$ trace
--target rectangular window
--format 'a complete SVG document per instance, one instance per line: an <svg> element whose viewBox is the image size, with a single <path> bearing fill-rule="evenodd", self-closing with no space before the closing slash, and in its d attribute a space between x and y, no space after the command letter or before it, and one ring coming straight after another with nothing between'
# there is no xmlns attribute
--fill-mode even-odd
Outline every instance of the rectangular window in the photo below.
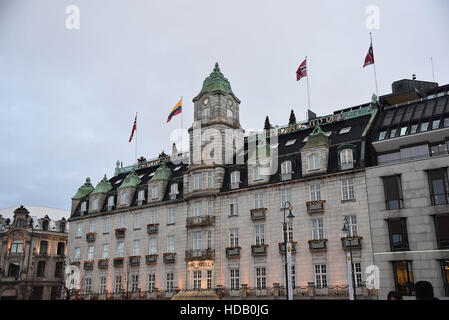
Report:
<svg viewBox="0 0 449 320"><path fill-rule="evenodd" d="M109 244L105 243L107 244L103 244L103 248L102 257L103 259L107 259L109 256Z"/></svg>
<svg viewBox="0 0 449 320"><path fill-rule="evenodd" d="M230 200L230 215L238 215L238 198L236 197L231 197Z"/></svg>
<svg viewBox="0 0 449 320"><path fill-rule="evenodd" d="M105 277L101 277L100 280L100 294L104 294L107 293L107 278Z"/></svg>
<svg viewBox="0 0 449 320"><path fill-rule="evenodd" d="M175 224L175 208L169 208L168 211L168 219L167 224Z"/></svg>
<svg viewBox="0 0 449 320"><path fill-rule="evenodd" d="M449 214L442 214L438 215L435 215L434 218L436 233L438 248L441 249L449 249Z"/></svg>
<svg viewBox="0 0 449 320"><path fill-rule="evenodd" d="M87 259L89 260L93 260L94 258L94 246L92 245L91 244L88 248L88 254Z"/></svg>
<svg viewBox="0 0 449 320"><path fill-rule="evenodd" d="M150 238L149 243L149 254L157 254L157 238Z"/></svg>
<svg viewBox="0 0 449 320"><path fill-rule="evenodd" d="M37 277L44 277L45 275L45 261L40 261L38 262L37 271Z"/></svg>
<svg viewBox="0 0 449 320"><path fill-rule="evenodd" d="M213 238L212 237L212 231L207 231L207 249L212 249Z"/></svg>
<svg viewBox="0 0 449 320"><path fill-rule="evenodd" d="M281 192L281 208L284 208L284 206L286 203L287 202L291 203L292 202L291 197L291 189L289 188L287 189L283 189L279 192Z"/></svg>
<svg viewBox="0 0 449 320"><path fill-rule="evenodd" d="M406 225L406 218L400 218L398 219L393 219L387 220L388 222L389 231L390 239L391 251L403 251L409 249L408 244L408 239Z"/></svg>
<svg viewBox="0 0 449 320"><path fill-rule="evenodd" d="M168 272L166 275L166 289L168 292L172 292L174 288L174 273L172 272Z"/></svg>
<svg viewBox="0 0 449 320"><path fill-rule="evenodd" d="M86 294L90 294L92 291L92 279L90 278L85 278L85 288L84 293Z"/></svg>
<svg viewBox="0 0 449 320"><path fill-rule="evenodd" d="M96 232L96 220L92 220L90 223L90 226L89 231L92 232Z"/></svg>
<svg viewBox="0 0 449 320"><path fill-rule="evenodd" d="M107 204L109 211L114 205L114 196L109 196L108 199L108 204Z"/></svg>
<svg viewBox="0 0 449 320"><path fill-rule="evenodd" d="M357 232L357 222L355 214L350 216L345 216L347 223L348 223L349 233L347 236L352 237L354 237L358 235Z"/></svg>
<svg viewBox="0 0 449 320"><path fill-rule="evenodd" d="M323 218L315 218L317 219L312 219L312 239L315 240L320 240L324 239L324 233Z"/></svg>
<svg viewBox="0 0 449 320"><path fill-rule="evenodd" d="M430 146L430 154L433 158L433 156L446 155L448 151L447 147L447 143L444 141Z"/></svg>
<svg viewBox="0 0 449 320"><path fill-rule="evenodd" d="M134 240L133 243L133 255L136 256L140 255L140 240Z"/></svg>
<svg viewBox="0 0 449 320"><path fill-rule="evenodd" d="M401 148L400 152L400 156L401 160L419 159L420 158L429 157L429 148L427 144L423 144L425 145L420 145L411 147Z"/></svg>
<svg viewBox="0 0 449 320"><path fill-rule="evenodd" d="M229 237L230 241L229 244L231 248L233 248L238 247L239 243L238 239L239 235L238 232L238 228L231 228L229 233Z"/></svg>
<svg viewBox="0 0 449 320"><path fill-rule="evenodd" d="M109 233L110 231L110 218L104 218L103 223L103 233Z"/></svg>
<svg viewBox="0 0 449 320"><path fill-rule="evenodd" d="M213 173L211 172L207 172L207 186L208 188L212 188L213 186Z"/></svg>
<svg viewBox="0 0 449 320"><path fill-rule="evenodd" d="M201 250L202 248L202 233L201 231L197 231L192 233L193 237L192 238L192 249L195 250Z"/></svg>
<svg viewBox="0 0 449 320"><path fill-rule="evenodd" d="M117 255L115 256L120 257L124 257L124 243L125 242L121 241L117 243Z"/></svg>
<svg viewBox="0 0 449 320"><path fill-rule="evenodd" d="M122 276L118 275L116 276L115 277L115 281L114 285L115 293L121 293L122 291Z"/></svg>
<svg viewBox="0 0 449 320"><path fill-rule="evenodd" d="M125 217L124 215L120 215L119 218L119 228L124 228L125 226Z"/></svg>
<svg viewBox="0 0 449 320"><path fill-rule="evenodd" d="M131 292L133 293L138 292L138 274L132 274L131 277Z"/></svg>
<svg viewBox="0 0 449 320"><path fill-rule="evenodd" d="M82 235L82 223L77 223L77 232L76 237L81 237Z"/></svg>
<svg viewBox="0 0 449 320"><path fill-rule="evenodd" d="M151 218L150 220L152 224L156 224L158 220L157 210L155 209L153 210L152 210L151 214Z"/></svg>
<svg viewBox="0 0 449 320"><path fill-rule="evenodd" d="M354 189L353 180L352 178L342 179L342 200L350 200L354 199Z"/></svg>
<svg viewBox="0 0 449 320"><path fill-rule="evenodd" d="M413 295L414 289L414 282L412 268L411 261L393 261L393 267L394 277L396 290L400 293L405 296L409 296Z"/></svg>
<svg viewBox="0 0 449 320"><path fill-rule="evenodd" d="M240 286L240 276L239 269L233 268L231 269L230 270L230 289L233 290L239 290Z"/></svg>
<svg viewBox="0 0 449 320"><path fill-rule="evenodd" d="M256 270L256 281L257 289L259 290L266 289L266 268L264 267L257 267Z"/></svg>
<svg viewBox="0 0 449 320"><path fill-rule="evenodd" d="M134 229L140 229L141 227L141 213L136 213L134 217Z"/></svg>
<svg viewBox="0 0 449 320"><path fill-rule="evenodd" d="M424 132L428 130L429 124L429 122L422 122L420 128L420 132Z"/></svg>
<svg viewBox="0 0 449 320"><path fill-rule="evenodd" d="M159 195L159 190L158 186L153 186L152 189L152 199L158 199Z"/></svg>
<svg viewBox="0 0 449 320"><path fill-rule="evenodd" d="M432 205L449 204L448 189L448 181L445 167L440 169L430 170L428 172L428 176L430 188L431 197Z"/></svg>
<svg viewBox="0 0 449 320"><path fill-rule="evenodd" d="M79 261L81 257L80 256L80 248L78 247L76 247L75 250L74 260L77 261Z"/></svg>
<svg viewBox="0 0 449 320"><path fill-rule="evenodd" d="M145 190L139 190L138 193L138 199L136 200L140 201L144 201L145 199Z"/></svg>
<svg viewBox="0 0 449 320"><path fill-rule="evenodd" d="M92 205L92 210L98 210L98 199L94 199Z"/></svg>
<svg viewBox="0 0 449 320"><path fill-rule="evenodd" d="M175 251L175 247L174 243L175 241L175 237L172 235L167 237L167 252L173 252Z"/></svg>
<svg viewBox="0 0 449 320"><path fill-rule="evenodd" d="M386 205L387 210L398 209L403 207L402 202L403 202L402 195L401 182L400 175L396 175L383 178L384 190Z"/></svg>
<svg viewBox="0 0 449 320"><path fill-rule="evenodd" d="M194 190L201 189L202 187L202 173L198 173L194 174Z"/></svg>
<svg viewBox="0 0 449 320"><path fill-rule="evenodd" d="M125 192L124 191L121 195L121 205L123 205L127 204L127 193Z"/></svg>
<svg viewBox="0 0 449 320"><path fill-rule="evenodd" d="M207 289L212 289L212 270L207 270L206 273L206 283Z"/></svg>
<svg viewBox="0 0 449 320"><path fill-rule="evenodd" d="M444 287L445 291L445 295L446 297L449 296L449 260L447 259L440 261L441 265L442 272L443 278Z"/></svg>
<svg viewBox="0 0 449 320"><path fill-rule="evenodd" d="M254 176L253 180L256 181L261 180L263 179L261 173L261 166L257 165L259 166L254 167L253 172Z"/></svg>
<svg viewBox="0 0 449 320"><path fill-rule="evenodd" d="M379 134L378 139L380 141L385 139L387 131L385 130L383 132L382 130Z"/></svg>
<svg viewBox="0 0 449 320"><path fill-rule="evenodd" d="M379 165L381 164L394 162L402 160L401 159L401 155L400 151L396 151L398 152L392 152L384 154L381 154L377 156L377 160Z"/></svg>
<svg viewBox="0 0 449 320"><path fill-rule="evenodd" d="M320 184L313 184L309 186L310 196L310 201L314 201L321 200Z"/></svg>
<svg viewBox="0 0 449 320"><path fill-rule="evenodd" d="M87 209L87 205L86 201L84 201L81 203L80 212L82 213L86 211Z"/></svg>
<svg viewBox="0 0 449 320"><path fill-rule="evenodd" d="M48 253L48 241L40 241L39 254L42 255L47 255Z"/></svg>
<svg viewBox="0 0 449 320"><path fill-rule="evenodd" d="M263 245L264 243L264 225L262 224L260 225L255 225L255 235L256 245Z"/></svg>
<svg viewBox="0 0 449 320"><path fill-rule="evenodd" d="M291 268L291 273L292 287L295 288L296 286L296 269L294 265L292 265Z"/></svg>
<svg viewBox="0 0 449 320"><path fill-rule="evenodd" d="M194 270L193 273L193 289L201 289L201 270Z"/></svg>
<svg viewBox="0 0 449 320"><path fill-rule="evenodd" d="M405 127L401 127L400 132L400 136L404 136L406 134L407 130L407 126L403 126Z"/></svg>
<svg viewBox="0 0 449 320"><path fill-rule="evenodd" d="M254 209L257 209L264 208L264 194L262 193L257 193L255 194L254 195Z"/></svg>
<svg viewBox="0 0 449 320"><path fill-rule="evenodd" d="M207 204L208 205L207 208L207 214L208 216L212 216L213 214L213 201L208 201Z"/></svg>
<svg viewBox="0 0 449 320"><path fill-rule="evenodd" d="M361 263L353 263L352 265L354 272L354 281L355 279L354 287L361 287L362 281L362 274Z"/></svg>
<svg viewBox="0 0 449 320"><path fill-rule="evenodd" d="M326 288L327 286L327 266L324 264L320 264L322 265L314 265L315 285L317 289Z"/></svg>
<svg viewBox="0 0 449 320"><path fill-rule="evenodd" d="M148 290L149 292L153 292L156 291L156 284L155 275L154 273L150 273L149 275L148 273Z"/></svg>

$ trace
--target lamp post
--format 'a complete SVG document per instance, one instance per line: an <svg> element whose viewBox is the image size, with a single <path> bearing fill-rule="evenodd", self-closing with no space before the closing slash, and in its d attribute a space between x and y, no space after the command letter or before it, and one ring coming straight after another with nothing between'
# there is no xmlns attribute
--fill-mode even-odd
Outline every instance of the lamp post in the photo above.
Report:
<svg viewBox="0 0 449 320"><path fill-rule="evenodd" d="M289 213L287 217L287 219L291 222L294 217L295 217L292 213L292 207L291 202L287 201L284 203L283 212L283 218L284 216L283 225L283 229L285 257L285 272L286 296L287 300L292 300L290 299L289 290L289 279L290 281L289 272L288 249L287 224L286 219L285 212L287 208L289 209Z"/></svg>
<svg viewBox="0 0 449 320"><path fill-rule="evenodd" d="M344 224L342 230L345 234L346 239L345 240L349 242L349 257L347 254L346 259L348 264L348 273L350 272L350 276L348 275L348 282L350 282L350 300L356 300L355 280L353 263L352 262L352 240L354 239L350 234L350 230L348 224L347 218L345 216L344 220Z"/></svg>

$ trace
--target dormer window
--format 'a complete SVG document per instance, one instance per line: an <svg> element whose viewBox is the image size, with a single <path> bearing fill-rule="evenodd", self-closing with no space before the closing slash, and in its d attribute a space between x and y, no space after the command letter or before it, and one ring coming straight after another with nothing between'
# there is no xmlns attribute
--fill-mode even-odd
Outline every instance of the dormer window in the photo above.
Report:
<svg viewBox="0 0 449 320"><path fill-rule="evenodd" d="M61 222L59 226L60 230L60 232L65 232L66 226L67 225L63 222Z"/></svg>
<svg viewBox="0 0 449 320"><path fill-rule="evenodd" d="M340 152L340 162L343 166L343 164L348 164L353 163L353 150L351 149L345 149Z"/></svg>
<svg viewBox="0 0 449 320"><path fill-rule="evenodd" d="M291 174L292 172L292 162L289 160L288 160L281 163L281 174L283 175L287 174Z"/></svg>
<svg viewBox="0 0 449 320"><path fill-rule="evenodd" d="M143 202L145 199L145 190L139 190L138 193L138 198L137 200L141 202Z"/></svg>
<svg viewBox="0 0 449 320"><path fill-rule="evenodd" d="M308 170L310 171L315 170L319 170L320 168L320 156L317 154L311 154L308 158Z"/></svg>
<svg viewBox="0 0 449 320"><path fill-rule="evenodd" d="M109 196L108 198L108 202L107 207L108 205L108 210L111 210L114 205L114 196Z"/></svg>
<svg viewBox="0 0 449 320"><path fill-rule="evenodd" d="M99 201L98 199L94 199L92 206L92 210L98 210L98 201Z"/></svg>
<svg viewBox="0 0 449 320"><path fill-rule="evenodd" d="M47 220L44 220L42 224L42 230L47 231L48 231L49 223Z"/></svg>
<svg viewBox="0 0 449 320"><path fill-rule="evenodd" d="M261 165L260 167L259 165L254 168L254 176L253 180L255 181L259 180L262 180L261 171Z"/></svg>
<svg viewBox="0 0 449 320"><path fill-rule="evenodd" d="M345 134L350 132L351 131L351 127L344 127L346 128L342 128L339 133L340 134Z"/></svg>
<svg viewBox="0 0 449 320"><path fill-rule="evenodd" d="M86 212L87 206L87 204L84 200L81 204L80 211L82 213Z"/></svg>
<svg viewBox="0 0 449 320"><path fill-rule="evenodd" d="M296 141L296 139L292 139L294 140L289 140L285 145L285 146L289 146L294 144Z"/></svg>
<svg viewBox="0 0 449 320"><path fill-rule="evenodd" d="M153 200L158 198L159 196L159 190L158 186L153 186L152 189L152 198Z"/></svg>
<svg viewBox="0 0 449 320"><path fill-rule="evenodd" d="M127 193L125 192L124 191L121 195L121 205L123 205L127 204Z"/></svg>
<svg viewBox="0 0 449 320"><path fill-rule="evenodd" d="M231 174L231 184L236 184L240 183L240 172L238 171L233 171Z"/></svg>
<svg viewBox="0 0 449 320"><path fill-rule="evenodd" d="M22 219L17 219L17 227L19 228L23 228L24 224L24 220Z"/></svg>
<svg viewBox="0 0 449 320"><path fill-rule="evenodd" d="M176 197L178 193L178 185L177 183L173 183L170 187L170 199L176 199Z"/></svg>

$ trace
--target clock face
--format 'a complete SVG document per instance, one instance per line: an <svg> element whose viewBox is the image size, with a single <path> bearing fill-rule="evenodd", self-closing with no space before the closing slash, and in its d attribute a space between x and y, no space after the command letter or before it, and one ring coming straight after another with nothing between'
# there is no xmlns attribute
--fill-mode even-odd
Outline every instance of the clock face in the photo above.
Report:
<svg viewBox="0 0 449 320"><path fill-rule="evenodd" d="M227 102L228 106L232 106L233 102L231 99L227 99L229 100Z"/></svg>
<svg viewBox="0 0 449 320"><path fill-rule="evenodd" d="M208 104L208 98L206 98L203 100L203 104L206 105Z"/></svg>

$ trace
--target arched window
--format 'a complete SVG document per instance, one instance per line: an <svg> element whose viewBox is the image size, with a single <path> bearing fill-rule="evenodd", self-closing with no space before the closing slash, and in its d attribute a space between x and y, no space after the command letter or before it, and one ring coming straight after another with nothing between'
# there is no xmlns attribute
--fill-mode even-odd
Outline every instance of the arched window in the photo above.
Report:
<svg viewBox="0 0 449 320"><path fill-rule="evenodd" d="M10 253L22 253L23 251L23 241L21 240L15 240L17 241L13 241L10 248Z"/></svg>
<svg viewBox="0 0 449 320"><path fill-rule="evenodd" d="M288 160L281 163L281 174L291 174L292 172L292 162L289 160Z"/></svg>
<svg viewBox="0 0 449 320"><path fill-rule="evenodd" d="M231 184L236 184L240 182L240 172L238 171L233 171L231 174Z"/></svg>
<svg viewBox="0 0 449 320"><path fill-rule="evenodd" d="M42 230L47 231L48 229L48 221L46 220L44 220L42 224Z"/></svg>
<svg viewBox="0 0 449 320"><path fill-rule="evenodd" d="M320 158L318 154L311 154L308 158L308 170L316 170L320 169Z"/></svg>
<svg viewBox="0 0 449 320"><path fill-rule="evenodd" d="M348 148L341 151L340 152L340 162L341 164L345 164L352 163L353 161L353 150Z"/></svg>
<svg viewBox="0 0 449 320"><path fill-rule="evenodd" d="M202 115L202 120L204 121L208 121L210 116L210 110L209 108L205 108L204 110L203 108Z"/></svg>

